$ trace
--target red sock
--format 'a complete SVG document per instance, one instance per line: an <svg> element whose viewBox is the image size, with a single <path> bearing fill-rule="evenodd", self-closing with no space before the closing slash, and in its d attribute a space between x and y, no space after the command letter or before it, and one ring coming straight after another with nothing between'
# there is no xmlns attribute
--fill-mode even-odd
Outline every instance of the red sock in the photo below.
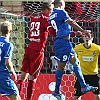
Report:
<svg viewBox="0 0 100 100"><path fill-rule="evenodd" d="M36 82L33 82L33 87L32 94L34 94Z"/></svg>
<svg viewBox="0 0 100 100"><path fill-rule="evenodd" d="M27 91L27 98L29 98L30 99L32 94L34 90L33 90L35 83L33 80L28 80L28 84Z"/></svg>
<svg viewBox="0 0 100 100"><path fill-rule="evenodd" d="M23 89L24 81L22 80L18 80L17 85L17 86L19 90L19 95L21 93Z"/></svg>

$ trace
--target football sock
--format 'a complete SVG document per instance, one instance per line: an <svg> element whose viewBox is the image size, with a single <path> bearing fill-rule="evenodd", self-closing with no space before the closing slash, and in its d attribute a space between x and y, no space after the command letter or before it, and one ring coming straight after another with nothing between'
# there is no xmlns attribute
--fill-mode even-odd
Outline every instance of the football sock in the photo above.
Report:
<svg viewBox="0 0 100 100"><path fill-rule="evenodd" d="M33 91L33 87L34 81L32 80L28 80L28 84L27 91L27 98L31 99L32 91Z"/></svg>
<svg viewBox="0 0 100 100"><path fill-rule="evenodd" d="M79 61L77 59L76 61L73 65L74 71L76 75L76 76L78 79L81 86L81 88L85 88L86 86L86 84L82 73L79 63L78 65Z"/></svg>
<svg viewBox="0 0 100 100"><path fill-rule="evenodd" d="M55 72L56 76L56 82L55 91L58 95L60 92L60 86L62 78L63 72L59 70L56 70L56 74Z"/></svg>

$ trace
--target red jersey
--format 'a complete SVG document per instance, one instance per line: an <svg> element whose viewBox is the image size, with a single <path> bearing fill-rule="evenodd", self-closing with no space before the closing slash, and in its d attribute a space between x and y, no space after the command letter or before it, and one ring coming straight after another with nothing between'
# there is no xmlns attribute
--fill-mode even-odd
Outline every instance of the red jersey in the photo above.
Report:
<svg viewBox="0 0 100 100"><path fill-rule="evenodd" d="M53 36L57 35L56 34L54 30L51 26L48 21L48 17L47 17L42 13L41 13L36 16L31 16L30 19L30 26L28 34L28 37L30 41L28 47L39 51L43 50L44 52L44 49L48 36L49 33Z"/></svg>

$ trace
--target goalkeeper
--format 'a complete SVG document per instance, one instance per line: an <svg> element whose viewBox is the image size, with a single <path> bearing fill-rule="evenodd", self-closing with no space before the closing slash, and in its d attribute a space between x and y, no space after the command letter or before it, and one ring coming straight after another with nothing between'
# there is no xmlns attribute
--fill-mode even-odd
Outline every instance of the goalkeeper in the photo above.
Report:
<svg viewBox="0 0 100 100"><path fill-rule="evenodd" d="M83 75L86 82L87 83L91 85L91 86L98 87L98 89L94 91L93 92L95 99L96 100L100 100L99 87L100 89L99 84L98 69L98 60L100 53L100 46L95 44L96 43L92 43L93 39L93 34L89 35L91 36L85 35L82 36L83 38L84 43L76 45L76 47L74 49L76 52L78 56L79 61L80 59L80 64ZM81 87L79 83L78 79L76 79L74 87L74 100L81 100L81 95L82 95L81 91Z"/></svg>

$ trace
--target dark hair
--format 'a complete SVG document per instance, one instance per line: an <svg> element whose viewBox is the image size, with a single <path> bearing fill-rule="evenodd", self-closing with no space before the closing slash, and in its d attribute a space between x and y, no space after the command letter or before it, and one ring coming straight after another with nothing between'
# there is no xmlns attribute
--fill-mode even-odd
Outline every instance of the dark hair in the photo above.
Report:
<svg viewBox="0 0 100 100"><path fill-rule="evenodd" d="M59 4L61 0L54 0L53 5L54 3L54 7L55 6Z"/></svg>
<svg viewBox="0 0 100 100"><path fill-rule="evenodd" d="M46 9L51 9L52 3L47 2L43 2L42 7L42 11L44 11Z"/></svg>

